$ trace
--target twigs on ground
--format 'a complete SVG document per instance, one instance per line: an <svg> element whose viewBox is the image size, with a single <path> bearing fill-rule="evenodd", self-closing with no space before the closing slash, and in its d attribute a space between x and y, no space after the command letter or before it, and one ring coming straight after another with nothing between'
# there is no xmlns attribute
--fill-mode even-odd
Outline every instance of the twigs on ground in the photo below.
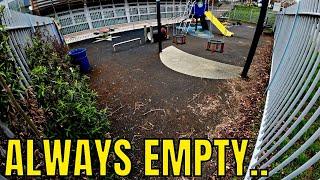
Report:
<svg viewBox="0 0 320 180"><path fill-rule="evenodd" d="M111 117L112 116L119 111L125 107L127 106L125 105L120 104L122 105L114 111L107 115L107 117Z"/></svg>
<svg viewBox="0 0 320 180"><path fill-rule="evenodd" d="M144 116L148 115L148 114L153 112L162 111L166 117L166 111L163 109L152 109L148 111L141 115Z"/></svg>
<svg viewBox="0 0 320 180"><path fill-rule="evenodd" d="M193 99L188 100L188 103L190 103L194 101L196 99L202 94L202 91L197 94L194 94L192 98Z"/></svg>
<svg viewBox="0 0 320 180"><path fill-rule="evenodd" d="M193 127L190 132L184 133L177 133L180 134L179 138L188 138L192 137L195 131L195 130Z"/></svg>
<svg viewBox="0 0 320 180"><path fill-rule="evenodd" d="M138 110L142 107L146 105L142 102L135 102L133 116L135 114L137 110Z"/></svg>
<svg viewBox="0 0 320 180"><path fill-rule="evenodd" d="M152 123L148 122L146 122L143 126L139 126L141 129L148 130L148 131L153 129L154 127L154 125Z"/></svg>
<svg viewBox="0 0 320 180"><path fill-rule="evenodd" d="M6 93L8 93L9 98L13 106L23 118L28 124L33 132L37 135L39 139L43 138L47 138L46 137L43 133L39 131L32 120L23 110L15 98L11 90L8 85L7 85L5 80L1 74L0 75L0 84L4 89Z"/></svg>

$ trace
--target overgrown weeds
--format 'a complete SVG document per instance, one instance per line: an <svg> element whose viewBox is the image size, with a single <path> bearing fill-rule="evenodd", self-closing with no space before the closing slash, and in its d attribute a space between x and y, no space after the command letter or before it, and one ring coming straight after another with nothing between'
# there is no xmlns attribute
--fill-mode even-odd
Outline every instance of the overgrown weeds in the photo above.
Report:
<svg viewBox="0 0 320 180"><path fill-rule="evenodd" d="M59 44L56 40L43 37L40 32L37 32L32 40L32 45L25 50L30 63L31 77L38 100L42 107L44 108L48 123L46 132L49 138L59 138L64 139L69 138L73 139L78 138L87 138L91 139L98 138L103 138L109 127L109 122L107 119L106 110L98 110L96 100L97 94L89 88L88 83L89 78L79 72L79 69L70 63L70 58L66 55L67 47Z"/></svg>
<svg viewBox="0 0 320 180"><path fill-rule="evenodd" d="M24 115L36 126L37 132L46 134L40 137L47 137L51 139L102 139L108 137L109 123L106 110L98 108L97 99L97 94L89 88L89 77L80 73L79 68L71 64L67 53L69 48L53 38L44 35L38 29L32 38L32 43L28 45L25 50L30 71L28 72L31 78L30 87L25 88L21 82L20 69L16 62L16 57L11 52L10 46L8 45L9 35L4 25L0 25L0 73L1 77L0 90L0 112L1 128L6 130L0 131L0 137L3 139L0 142L0 151L6 146L6 139L9 138L8 134L25 142L26 139L35 139L38 135L30 130L31 125L25 120ZM35 155L35 162L37 169L43 170L43 155L41 155L41 146L35 143L35 150L39 156ZM3 13L4 8L0 6L0 18ZM0 164L0 169L4 169L4 164ZM26 149L22 144L24 154ZM20 109L23 113L19 114ZM15 106L15 102L19 107Z"/></svg>

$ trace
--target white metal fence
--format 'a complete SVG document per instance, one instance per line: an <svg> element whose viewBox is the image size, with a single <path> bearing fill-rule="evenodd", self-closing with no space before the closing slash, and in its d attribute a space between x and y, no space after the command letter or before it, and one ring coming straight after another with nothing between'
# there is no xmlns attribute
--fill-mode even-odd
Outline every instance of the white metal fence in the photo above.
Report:
<svg viewBox="0 0 320 180"><path fill-rule="evenodd" d="M299 178L320 179L320 117L319 119L320 111L320 80L320 56L319 52L320 48L320 0L302 0L295 5L285 9L277 15L275 30L275 40L272 64L271 77L267 93L267 98L263 117L257 141L249 169L269 169L268 177L276 179L280 178L291 179L297 177ZM249 178L249 170L246 177Z"/></svg>
<svg viewBox="0 0 320 180"><path fill-rule="evenodd" d="M101 27L117 25L118 24L132 23L140 21L152 20L156 20L156 2L154 1L141 2L123 3L117 3L115 0L115 3L105 5L95 6L89 7L85 6L79 9L71 9L67 11L59 12L55 14L49 15L56 19L59 23L61 27L61 31L64 35L87 30L101 28ZM167 1L161 1L161 9L160 9L162 17L168 19L182 16L184 11L187 0L177 0L175 1L169 0Z"/></svg>
<svg viewBox="0 0 320 180"><path fill-rule="evenodd" d="M3 16L1 20L2 24L6 26L6 29L9 34L9 38L8 43L11 50L10 55L14 58L15 64L17 68L21 79L19 83L22 87L27 88L30 84L29 69L26 56L25 49L28 44L31 44L31 40L32 36L35 31L35 28L39 29L42 32L47 36L55 37L59 42L63 43L63 38L60 34L56 27L56 26L51 18L45 17L36 16L22 13L6 9L5 10Z"/></svg>

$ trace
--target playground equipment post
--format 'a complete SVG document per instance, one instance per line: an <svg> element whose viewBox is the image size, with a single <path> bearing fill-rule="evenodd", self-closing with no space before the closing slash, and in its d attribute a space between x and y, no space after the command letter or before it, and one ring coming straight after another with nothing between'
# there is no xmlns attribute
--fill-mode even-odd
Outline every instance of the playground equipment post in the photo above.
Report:
<svg viewBox="0 0 320 180"><path fill-rule="evenodd" d="M253 40L248 54L246 62L241 75L242 78L247 78L248 76L248 72L250 68L253 58L255 54L258 43L261 35L263 31L263 26L267 11L268 5L268 0L262 0L262 6L260 12L259 18L257 24Z"/></svg>
<svg viewBox="0 0 320 180"><path fill-rule="evenodd" d="M156 0L157 6L157 16L158 28L158 32L159 48L159 53L163 52L162 51L162 44L161 33L160 35L161 31L161 19L160 4L160 0Z"/></svg>

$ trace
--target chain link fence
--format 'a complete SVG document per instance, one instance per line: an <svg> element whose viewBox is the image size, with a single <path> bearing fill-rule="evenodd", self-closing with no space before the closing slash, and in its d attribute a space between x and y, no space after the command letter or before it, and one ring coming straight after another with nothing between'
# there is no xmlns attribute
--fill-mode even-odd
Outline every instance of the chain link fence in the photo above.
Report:
<svg viewBox="0 0 320 180"><path fill-rule="evenodd" d="M224 14L223 16L229 19L229 20L238 21L249 23L254 23L255 25L258 21L258 20L260 12L260 8L255 7L251 6L244 6L236 5L232 10L225 13ZM274 12L270 11L267 12L266 20L266 24L271 25L272 27L275 22L275 20L276 16Z"/></svg>

